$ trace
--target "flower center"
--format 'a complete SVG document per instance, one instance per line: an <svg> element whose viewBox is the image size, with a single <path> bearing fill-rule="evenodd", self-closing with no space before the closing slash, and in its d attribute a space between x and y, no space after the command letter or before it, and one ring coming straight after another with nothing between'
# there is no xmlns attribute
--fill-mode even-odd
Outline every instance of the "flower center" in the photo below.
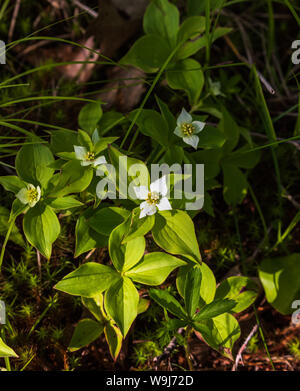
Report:
<svg viewBox="0 0 300 391"><path fill-rule="evenodd" d="M28 198L29 202L33 202L38 201L38 191L35 189L29 189L27 195L28 193Z"/></svg>
<svg viewBox="0 0 300 391"><path fill-rule="evenodd" d="M183 134L187 136L191 136L194 133L195 129L194 125L190 123L186 123L182 124L182 130Z"/></svg>
<svg viewBox="0 0 300 391"><path fill-rule="evenodd" d="M88 152L86 155L86 160L91 161L93 161L95 158L95 153L93 152Z"/></svg>
<svg viewBox="0 0 300 391"><path fill-rule="evenodd" d="M160 198L159 193L154 191L155 192L150 192L148 193L148 197L146 201L151 205L156 205L159 201Z"/></svg>

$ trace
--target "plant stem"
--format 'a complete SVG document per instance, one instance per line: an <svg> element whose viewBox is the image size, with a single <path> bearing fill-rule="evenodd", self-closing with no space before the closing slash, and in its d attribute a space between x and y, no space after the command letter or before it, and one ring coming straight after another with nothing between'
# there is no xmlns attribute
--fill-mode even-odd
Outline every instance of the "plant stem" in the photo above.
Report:
<svg viewBox="0 0 300 391"><path fill-rule="evenodd" d="M185 347L184 345L186 358L188 364L189 370L192 371L194 370L192 362L190 356L189 338L191 334L192 330L190 326L187 326L185 340Z"/></svg>
<svg viewBox="0 0 300 391"><path fill-rule="evenodd" d="M260 322L255 305L253 304L254 311L256 319L260 334L264 347L265 350L270 361L273 371L275 371L274 363L273 362L267 346L263 331L261 326Z"/></svg>
<svg viewBox="0 0 300 391"><path fill-rule="evenodd" d="M265 219L263 214L259 203L256 197L252 187L249 182L249 191L255 205L258 213L260 217L262 224L264 232L264 241L266 242L267 246L269 246L269 242L268 231Z"/></svg>
<svg viewBox="0 0 300 391"><path fill-rule="evenodd" d="M130 125L120 146L121 149L124 145L129 135L137 120L140 115L142 110L151 94L159 80L162 74L172 59L175 54L182 43L179 43L171 53L168 57L163 65L157 74L152 84L143 100L132 121ZM134 142L136 139L139 132L137 130L131 143L129 147L128 152L130 152Z"/></svg>
<svg viewBox="0 0 300 391"><path fill-rule="evenodd" d="M16 218L12 219L5 237L5 239L2 246L0 257L0 272L1 274L1 270L4 256L7 243L9 239L10 235L11 232L14 225L15 219Z"/></svg>
<svg viewBox="0 0 300 391"><path fill-rule="evenodd" d="M245 254L243 250L240 233L238 219L236 212L236 208L234 208L233 211L234 220L235 224L236 232L238 238L240 251L241 257L241 263L244 275L247 275L247 270L246 265L244 261L245 261Z"/></svg>

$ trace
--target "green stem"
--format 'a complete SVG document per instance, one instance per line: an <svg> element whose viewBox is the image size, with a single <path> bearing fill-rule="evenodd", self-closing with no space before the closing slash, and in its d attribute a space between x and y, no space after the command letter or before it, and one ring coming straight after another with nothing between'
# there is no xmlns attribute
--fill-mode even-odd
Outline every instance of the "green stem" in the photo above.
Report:
<svg viewBox="0 0 300 391"><path fill-rule="evenodd" d="M242 245L241 237L239 227L238 218L236 212L236 208L234 208L233 211L234 220L236 231L236 233L238 238L240 251L241 257L241 263L244 275L247 275L247 270L245 262L245 254Z"/></svg>
<svg viewBox="0 0 300 391"><path fill-rule="evenodd" d="M190 326L187 326L185 340L185 347L184 345L186 358L188 364L189 370L192 371L194 370L192 362L190 356L190 349L188 340L189 340L192 330Z"/></svg>
<svg viewBox="0 0 300 391"><path fill-rule="evenodd" d="M11 367L9 357L5 357L4 359L7 371L11 371Z"/></svg>
<svg viewBox="0 0 300 391"><path fill-rule="evenodd" d="M151 86L148 91L135 115L130 125L120 146L121 149L124 145L129 135L137 120L140 115L142 110L151 94L159 80L162 74L170 62L180 46L183 44L179 43L171 53L168 57L163 65L157 74ZM129 147L128 152L130 152L133 145L133 141L135 141L139 132L137 130L131 143Z"/></svg>
<svg viewBox="0 0 300 391"><path fill-rule="evenodd" d="M44 317L48 311L49 311L52 306L56 301L56 300L55 296L53 299L48 305L37 320L34 324L30 330L28 334L29 337L35 329L36 327Z"/></svg>
<svg viewBox="0 0 300 391"><path fill-rule="evenodd" d="M267 245L268 246L269 246L269 242L268 231L265 219L263 214L259 203L256 197L252 187L249 182L249 191L252 198L256 207L256 208L261 220L264 232L264 241L266 241Z"/></svg>
<svg viewBox="0 0 300 391"><path fill-rule="evenodd" d="M7 371L11 371L11 367L9 357L4 357L5 364ZM3 328L1 331L2 340L5 342L6 338L5 337L5 332Z"/></svg>
<svg viewBox="0 0 300 391"><path fill-rule="evenodd" d="M13 227L14 225L15 219L16 218L12 219L7 232L5 238L4 242L2 246L0 257L0 272L1 274L2 265L5 252L6 246L10 236Z"/></svg>
<svg viewBox="0 0 300 391"><path fill-rule="evenodd" d="M264 347L265 350L270 361L273 371L275 371L274 363L273 362L267 346L263 331L261 326L260 322L255 305L253 304L254 311L256 319L260 334Z"/></svg>
<svg viewBox="0 0 300 391"><path fill-rule="evenodd" d="M205 16L206 20L205 37L206 35L206 63L207 67L210 61L210 41L209 36L211 23L210 16L210 0L206 0Z"/></svg>

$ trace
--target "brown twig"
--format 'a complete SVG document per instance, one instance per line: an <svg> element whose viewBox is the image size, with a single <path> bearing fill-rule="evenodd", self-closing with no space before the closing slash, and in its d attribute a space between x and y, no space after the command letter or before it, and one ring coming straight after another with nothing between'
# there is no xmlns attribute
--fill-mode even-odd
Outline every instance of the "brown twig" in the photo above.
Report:
<svg viewBox="0 0 300 391"><path fill-rule="evenodd" d="M238 367L240 360L243 364L242 355L248 344L258 329L258 325L256 324L255 324L250 333L239 350L238 354L237 354L235 362L232 368L232 371L236 371Z"/></svg>
<svg viewBox="0 0 300 391"><path fill-rule="evenodd" d="M95 18L99 17L98 16L98 13L89 7L82 3L78 0L73 0L73 3L79 7L81 9L85 11L90 15Z"/></svg>
<svg viewBox="0 0 300 391"><path fill-rule="evenodd" d="M21 1L22 0L16 0L14 11L13 13L11 22L8 34L8 42L11 42L13 35L15 27L17 17L19 12Z"/></svg>
<svg viewBox="0 0 300 391"><path fill-rule="evenodd" d="M165 348L163 352L160 356L158 356L153 359L154 369L157 370L158 370L158 366L161 362L162 361L170 356L170 355L175 348L177 344L177 339L175 335L171 340L169 344ZM177 334L182 334L184 330L184 328L179 328L177 332Z"/></svg>
<svg viewBox="0 0 300 391"><path fill-rule="evenodd" d="M248 61L245 57L241 55L233 43L228 36L225 35L224 38L227 44L236 56L240 61L245 63L250 69L253 64ZM261 73L257 70L257 73L260 80L270 94L274 95L276 92L270 84Z"/></svg>

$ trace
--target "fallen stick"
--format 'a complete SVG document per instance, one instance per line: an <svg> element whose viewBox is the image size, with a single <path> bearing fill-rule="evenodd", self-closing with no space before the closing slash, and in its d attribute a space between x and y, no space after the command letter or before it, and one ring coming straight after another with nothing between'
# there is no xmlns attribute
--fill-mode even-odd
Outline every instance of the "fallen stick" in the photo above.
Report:
<svg viewBox="0 0 300 391"><path fill-rule="evenodd" d="M243 344L239 350L238 354L237 354L235 362L232 368L232 371L236 371L238 367L240 361L243 362L242 357L242 355L247 346L251 339L257 331L258 330L258 326L259 325L255 324L250 333Z"/></svg>
<svg viewBox="0 0 300 391"><path fill-rule="evenodd" d="M163 352L160 356L158 356L153 359L154 369L156 370L158 369L158 365L165 359L169 357L169 356L175 348L177 344L177 339L175 335L171 340L170 342L165 348ZM184 330L184 328L179 328L177 332L178 334L182 334Z"/></svg>

